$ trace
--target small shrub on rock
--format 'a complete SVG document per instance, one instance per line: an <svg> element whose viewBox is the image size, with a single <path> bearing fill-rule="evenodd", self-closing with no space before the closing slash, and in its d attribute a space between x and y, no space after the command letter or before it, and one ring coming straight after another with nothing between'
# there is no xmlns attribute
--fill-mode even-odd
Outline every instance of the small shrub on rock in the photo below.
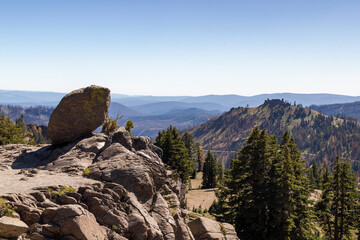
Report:
<svg viewBox="0 0 360 240"><path fill-rule="evenodd" d="M52 193L57 194L55 195L61 196L67 193L68 192L76 192L76 189L72 188L74 187L63 185L62 187L61 185L58 191L52 189L48 189L49 192Z"/></svg>
<svg viewBox="0 0 360 240"><path fill-rule="evenodd" d="M8 202L9 201L3 198L0 198L0 217L6 216L9 217L13 217L14 212L15 208L16 207L14 207Z"/></svg>
<svg viewBox="0 0 360 240"><path fill-rule="evenodd" d="M110 117L109 116L107 112L103 125L102 123L102 128L101 133L103 133L107 135L109 135L114 132L115 132L118 127L119 127L117 123L119 119L119 117L118 117L114 119Z"/></svg>
<svg viewBox="0 0 360 240"><path fill-rule="evenodd" d="M88 176L90 173L90 169L89 168L85 168L83 171L83 175Z"/></svg>

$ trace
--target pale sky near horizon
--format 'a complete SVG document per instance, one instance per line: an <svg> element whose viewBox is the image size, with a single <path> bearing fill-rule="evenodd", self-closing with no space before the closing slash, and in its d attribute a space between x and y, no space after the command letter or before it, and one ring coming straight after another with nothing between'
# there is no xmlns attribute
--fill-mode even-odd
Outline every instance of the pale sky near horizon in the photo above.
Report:
<svg viewBox="0 0 360 240"><path fill-rule="evenodd" d="M229 94L250 95L282 92L305 93L330 93L360 96L360 0L301 0L296 1L282 0L186 0L118 1L82 0L72 1L24 0L0 1L0 89L66 92L92 84L106 86L116 93L135 95L186 95Z"/></svg>

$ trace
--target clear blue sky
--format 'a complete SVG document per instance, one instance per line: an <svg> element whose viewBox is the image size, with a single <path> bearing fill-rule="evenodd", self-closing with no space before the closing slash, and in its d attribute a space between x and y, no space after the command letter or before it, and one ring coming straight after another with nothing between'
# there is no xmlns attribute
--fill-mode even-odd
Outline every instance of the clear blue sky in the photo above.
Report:
<svg viewBox="0 0 360 240"><path fill-rule="evenodd" d="M107 86L115 93L152 95L185 95L230 94L251 95L263 93L285 92L308 93L334 93L360 96L360 0L286 0L282 1L256 0L150 0L138 1L44 0L2 0L0 6L0 89L33 90L66 92L92 84Z"/></svg>

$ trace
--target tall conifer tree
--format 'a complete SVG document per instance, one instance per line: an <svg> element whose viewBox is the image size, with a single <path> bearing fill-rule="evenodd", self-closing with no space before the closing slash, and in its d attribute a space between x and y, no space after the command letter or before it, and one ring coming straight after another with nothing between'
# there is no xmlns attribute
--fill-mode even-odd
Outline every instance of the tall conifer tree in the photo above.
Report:
<svg viewBox="0 0 360 240"><path fill-rule="evenodd" d="M309 193L308 189L309 185L305 173L304 162L300 160L300 153L295 144L294 140L287 131L284 135L280 145L277 145L276 138L268 135L265 130L260 130L256 126L248 138L245 146L239 151L237 159L232 161L231 168L225 175L223 184L217 194L219 200L216 207L220 209L215 213L219 220L226 220L235 224L236 231L241 239L312 239L313 229L310 218L311 214L308 201Z"/></svg>
<svg viewBox="0 0 360 240"><path fill-rule="evenodd" d="M189 177L191 173L191 162L188 155L188 151L184 143L179 135L179 133L176 127L170 126L166 131L164 130L159 133L155 140L155 144L163 150L163 155L162 159L164 163L168 164L172 169L176 170L185 184L189 183Z"/></svg>
<svg viewBox="0 0 360 240"><path fill-rule="evenodd" d="M209 149L208 151L205 160L203 168L203 176L202 187L205 188L215 188L217 183L217 162L215 157Z"/></svg>
<svg viewBox="0 0 360 240"><path fill-rule="evenodd" d="M351 239L351 234L350 229L353 227L358 227L358 221L356 201L358 198L358 193L356 187L356 179L349 163L341 161L339 157L337 157L334 166L334 173L331 182L326 183L320 200L317 204L316 207L323 230L326 238L332 240Z"/></svg>

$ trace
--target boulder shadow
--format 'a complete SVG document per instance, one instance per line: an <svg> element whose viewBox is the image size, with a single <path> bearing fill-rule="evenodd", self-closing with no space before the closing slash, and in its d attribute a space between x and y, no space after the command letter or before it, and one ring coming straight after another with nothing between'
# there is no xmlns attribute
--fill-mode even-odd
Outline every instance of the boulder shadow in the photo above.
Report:
<svg viewBox="0 0 360 240"><path fill-rule="evenodd" d="M54 161L71 150L78 142L82 140L83 139L80 139L73 142L63 145L48 145L41 148L35 151L29 152L25 150L19 155L11 165L12 169L36 168L37 168L48 164Z"/></svg>

